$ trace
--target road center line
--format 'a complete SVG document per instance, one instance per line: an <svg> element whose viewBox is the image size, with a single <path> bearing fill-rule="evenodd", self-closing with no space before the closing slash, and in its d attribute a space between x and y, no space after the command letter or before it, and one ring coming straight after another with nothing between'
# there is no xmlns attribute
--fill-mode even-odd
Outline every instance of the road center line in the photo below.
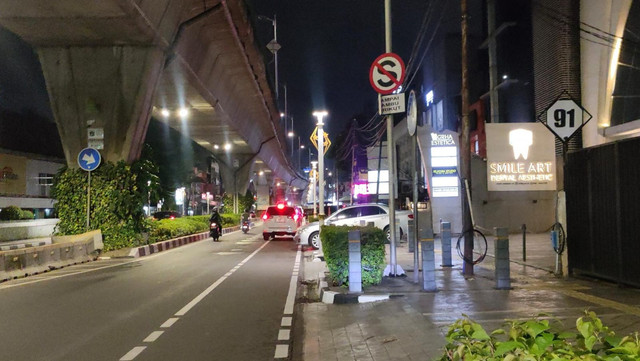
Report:
<svg viewBox="0 0 640 361"><path fill-rule="evenodd" d="M196 305L232 274L238 269L234 269L227 273L229 276L225 275L221 277L217 280L200 294L191 301L175 314L175 316L181 316L185 315L188 311ZM267 241L261 246L251 254L237 265L243 265L247 262L267 245L271 241Z"/></svg>
<svg viewBox="0 0 640 361"><path fill-rule="evenodd" d="M154 331L142 341L144 342L148 342L148 343L156 341L164 332L165 331Z"/></svg>
<svg viewBox="0 0 640 361"><path fill-rule="evenodd" d="M176 313L175 316L183 316L203 299L225 280L229 277L227 275L223 275ZM136 346L120 359L119 361L130 361L135 359L147 346ZM271 241L267 241L261 246L242 261L227 274L232 275L239 267L247 262L267 245ZM142 342L154 342L164 331L154 331ZM161 327L169 327L179 319L178 317L170 318L163 323ZM300 247L297 252L300 253Z"/></svg>
<svg viewBox="0 0 640 361"><path fill-rule="evenodd" d="M146 349L146 346L137 346L139 347L135 347L131 350L118 361L130 361L135 359L140 353Z"/></svg>
<svg viewBox="0 0 640 361"><path fill-rule="evenodd" d="M166 321L159 327L164 328L168 328L172 326L173 324L179 320L179 318L175 317L171 318L170 318Z"/></svg>

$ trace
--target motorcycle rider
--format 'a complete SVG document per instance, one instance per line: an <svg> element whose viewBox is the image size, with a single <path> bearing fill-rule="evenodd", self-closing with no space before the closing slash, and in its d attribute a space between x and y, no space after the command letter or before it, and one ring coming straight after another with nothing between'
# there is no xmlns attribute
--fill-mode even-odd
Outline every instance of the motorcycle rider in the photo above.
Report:
<svg viewBox="0 0 640 361"><path fill-rule="evenodd" d="M214 207L209 220L209 223L211 223L215 222L217 225L218 230L218 234L221 236L222 235L221 218L220 214L218 212L217 207Z"/></svg>
<svg viewBox="0 0 640 361"><path fill-rule="evenodd" d="M249 222L250 216L249 208L248 208L246 209L245 209L241 216L242 222Z"/></svg>

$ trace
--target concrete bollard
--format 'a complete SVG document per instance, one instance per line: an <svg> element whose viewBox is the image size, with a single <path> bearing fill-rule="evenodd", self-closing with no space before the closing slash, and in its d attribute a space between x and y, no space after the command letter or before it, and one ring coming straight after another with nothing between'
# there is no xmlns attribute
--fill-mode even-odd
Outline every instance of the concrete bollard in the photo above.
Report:
<svg viewBox="0 0 640 361"><path fill-rule="evenodd" d="M494 241L495 268L496 289L510 289L510 271L509 248L509 239L508 228L497 227L495 228L496 234L496 238Z"/></svg>
<svg viewBox="0 0 640 361"><path fill-rule="evenodd" d="M441 267L453 267L452 260L451 233L451 222L441 222L441 244L442 258L442 262Z"/></svg>
<svg viewBox="0 0 640 361"><path fill-rule="evenodd" d="M435 255L433 230L429 229L421 230L420 237L421 241L422 257L423 281L423 290L426 291L433 292L437 290L435 276Z"/></svg>
<svg viewBox="0 0 640 361"><path fill-rule="evenodd" d="M354 230L348 232L349 271L349 292L362 293L362 276L361 255L360 230Z"/></svg>
<svg viewBox="0 0 640 361"><path fill-rule="evenodd" d="M414 234L415 230L414 221L413 219L409 219L408 222L407 238L408 244L408 249L409 253L413 253L415 250L415 239Z"/></svg>

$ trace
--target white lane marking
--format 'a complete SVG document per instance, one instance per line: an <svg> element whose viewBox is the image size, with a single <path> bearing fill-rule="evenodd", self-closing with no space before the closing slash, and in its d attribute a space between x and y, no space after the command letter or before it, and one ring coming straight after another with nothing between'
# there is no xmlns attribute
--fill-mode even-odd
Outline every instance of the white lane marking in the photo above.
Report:
<svg viewBox="0 0 640 361"><path fill-rule="evenodd" d="M288 357L288 353L289 345L287 344L278 344L277 346L276 344L276 349L274 358L278 359L281 358L286 358Z"/></svg>
<svg viewBox="0 0 640 361"><path fill-rule="evenodd" d="M291 279L284 309L284 315L281 322L281 327L291 327L292 323L292 319L291 315L293 314L298 278L298 270L300 266L301 254L301 247L299 244L298 246ZM276 348L274 356L275 359L288 358L289 344L276 344ZM290 341L291 329L280 329L278 335L278 341Z"/></svg>
<svg viewBox="0 0 640 361"><path fill-rule="evenodd" d="M164 332L165 331L154 331L142 341L144 342L148 342L148 343L156 341Z"/></svg>
<svg viewBox="0 0 640 361"><path fill-rule="evenodd" d="M290 339L290 330L286 329L280 329L278 335L278 339L279 341L288 340Z"/></svg>
<svg viewBox="0 0 640 361"><path fill-rule="evenodd" d="M166 321L159 327L164 328L168 328L172 326L173 324L179 320L179 318L175 317L171 318L170 318Z"/></svg>
<svg viewBox="0 0 640 361"><path fill-rule="evenodd" d="M222 276L210 286L206 289L199 295L197 296L185 306L174 315L176 316L181 316L185 315L188 311L201 301L229 276ZM261 246L251 254L238 264L243 265L253 257L260 251L268 244L271 242L267 241ZM234 270L229 272L232 273L236 271Z"/></svg>
<svg viewBox="0 0 640 361"><path fill-rule="evenodd" d="M177 316L183 316L192 308L202 300L227 278L227 276L222 276L206 289L192 300L174 315ZM147 346L139 346L134 348L119 360L122 361L131 361L141 353ZM261 246L238 264L242 265L248 261L266 246L271 241L267 241ZM153 342L165 331L154 331L142 342ZM162 325L166 325L170 326L178 320L178 318L171 318ZM231 275L237 268L230 271ZM155 336L154 340L151 336Z"/></svg>
<svg viewBox="0 0 640 361"><path fill-rule="evenodd" d="M120 357L119 361L130 361L135 359L140 353L146 349L146 346L139 346L135 347L131 350L125 355L121 358Z"/></svg>

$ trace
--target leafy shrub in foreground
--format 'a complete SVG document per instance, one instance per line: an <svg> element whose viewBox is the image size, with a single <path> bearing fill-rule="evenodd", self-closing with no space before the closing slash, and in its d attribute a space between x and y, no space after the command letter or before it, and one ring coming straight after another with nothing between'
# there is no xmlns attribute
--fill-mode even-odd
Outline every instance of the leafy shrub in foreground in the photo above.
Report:
<svg viewBox="0 0 640 361"><path fill-rule="evenodd" d="M361 246L362 282L363 286L379 284L382 280L382 276L385 265L385 249L384 242L386 238L384 232L378 228L372 227L327 226L326 226L322 226L321 237L322 247L325 258L332 280L338 285L348 285L348 232L351 230L360 230L361 234Z"/></svg>
<svg viewBox="0 0 640 361"><path fill-rule="evenodd" d="M466 317L457 321L450 327L446 336L447 344L439 361L464 360L503 361L527 360L562 361L584 360L595 361L623 361L640 360L640 335L636 333L623 337L618 336L601 322L594 312L587 311L576 322L577 333L555 331L546 319L538 318L523 321L519 320L507 321L508 329L497 329L489 334L477 323ZM502 335L502 339L497 338Z"/></svg>

